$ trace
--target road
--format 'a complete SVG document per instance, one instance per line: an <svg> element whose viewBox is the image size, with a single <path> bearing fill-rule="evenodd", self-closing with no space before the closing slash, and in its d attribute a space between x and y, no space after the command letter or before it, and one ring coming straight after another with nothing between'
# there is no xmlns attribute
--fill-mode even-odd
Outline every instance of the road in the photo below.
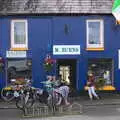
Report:
<svg viewBox="0 0 120 120"><path fill-rule="evenodd" d="M22 114L22 112L20 110L16 109L0 109L0 120L19 120L21 118Z"/></svg>
<svg viewBox="0 0 120 120"><path fill-rule="evenodd" d="M22 115L21 111L17 109L0 109L0 120L57 120L55 119L60 120L120 120L120 105L99 105L97 106L85 106L83 114L79 115L72 115L59 117L55 117L41 118L23 118Z"/></svg>

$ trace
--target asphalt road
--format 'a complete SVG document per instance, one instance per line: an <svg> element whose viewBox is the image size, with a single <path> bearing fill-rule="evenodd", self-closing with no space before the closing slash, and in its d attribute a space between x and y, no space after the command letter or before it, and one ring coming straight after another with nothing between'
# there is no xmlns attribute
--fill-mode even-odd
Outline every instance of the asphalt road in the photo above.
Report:
<svg viewBox="0 0 120 120"><path fill-rule="evenodd" d="M20 110L16 109L0 109L0 120L120 120L120 105L100 105L98 106L85 106L83 114L79 115L73 115L58 117L54 116L56 117L40 118L23 118L22 113Z"/></svg>
<svg viewBox="0 0 120 120"><path fill-rule="evenodd" d="M0 120L19 120L21 118L22 114L22 112L20 110L16 109L0 109Z"/></svg>

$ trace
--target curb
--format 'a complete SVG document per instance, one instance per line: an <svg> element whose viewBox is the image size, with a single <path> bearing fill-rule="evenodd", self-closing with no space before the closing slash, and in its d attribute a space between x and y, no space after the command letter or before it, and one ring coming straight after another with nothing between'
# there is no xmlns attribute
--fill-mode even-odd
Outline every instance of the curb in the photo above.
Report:
<svg viewBox="0 0 120 120"><path fill-rule="evenodd" d="M100 106L107 105L105 106L110 105L120 105L120 101L119 103L105 103L93 104L83 104L83 106Z"/></svg>
<svg viewBox="0 0 120 120"><path fill-rule="evenodd" d="M0 109L17 109L19 108L13 107L9 107L5 106L7 107L0 107Z"/></svg>

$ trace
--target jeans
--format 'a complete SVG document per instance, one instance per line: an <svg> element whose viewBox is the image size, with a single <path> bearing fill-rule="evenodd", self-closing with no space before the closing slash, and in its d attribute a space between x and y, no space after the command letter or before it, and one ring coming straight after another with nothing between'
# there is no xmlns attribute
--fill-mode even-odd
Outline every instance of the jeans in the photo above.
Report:
<svg viewBox="0 0 120 120"><path fill-rule="evenodd" d="M93 96L97 98L98 98L98 95L96 94L94 86L92 86L88 88L88 93L91 100L93 97Z"/></svg>

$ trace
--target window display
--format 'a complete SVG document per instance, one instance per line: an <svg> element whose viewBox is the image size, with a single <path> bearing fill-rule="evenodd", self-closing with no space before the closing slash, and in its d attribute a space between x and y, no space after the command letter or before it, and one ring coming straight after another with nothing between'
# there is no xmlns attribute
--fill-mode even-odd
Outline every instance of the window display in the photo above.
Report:
<svg viewBox="0 0 120 120"><path fill-rule="evenodd" d="M112 85L113 83L113 78L112 80L113 76L112 65L113 64L112 59L103 59L105 58L98 59L94 58L96 59L88 59L88 70L89 74L91 72L93 72L95 76L95 81L98 82L99 80L103 83L105 84L103 85Z"/></svg>
<svg viewBox="0 0 120 120"><path fill-rule="evenodd" d="M12 79L16 79L16 82L19 84L24 84L25 81L23 80L27 79L31 79L32 77L32 60L30 59L18 59L20 60L16 59L8 59L7 66L7 76L8 80L7 78L7 84L9 84L10 83Z"/></svg>

